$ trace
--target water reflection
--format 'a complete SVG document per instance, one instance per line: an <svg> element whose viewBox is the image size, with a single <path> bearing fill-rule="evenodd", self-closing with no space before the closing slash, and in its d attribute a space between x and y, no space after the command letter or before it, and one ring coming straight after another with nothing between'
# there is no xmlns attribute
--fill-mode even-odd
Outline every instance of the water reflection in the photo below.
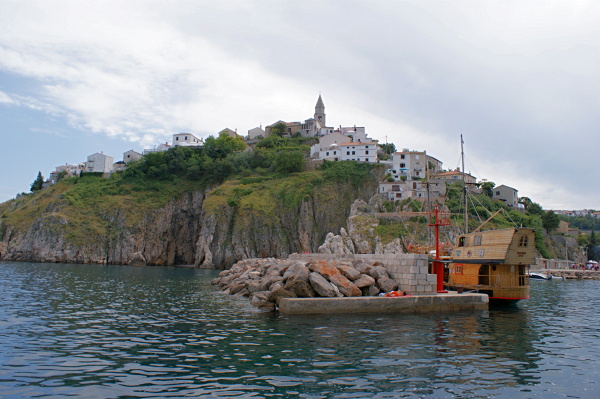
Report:
<svg viewBox="0 0 600 399"><path fill-rule="evenodd" d="M597 364L598 317L580 302L591 298L594 287L576 282L533 287L532 299L517 308L476 312L412 316L402 315L275 316L252 309L246 300L220 294L209 283L216 272L192 269L7 263L0 266L0 340L0 396L151 397L186 396L209 397L438 397L527 397L569 394L573 397L583 397L597 391L593 369ZM582 321L593 316L596 323Z"/></svg>

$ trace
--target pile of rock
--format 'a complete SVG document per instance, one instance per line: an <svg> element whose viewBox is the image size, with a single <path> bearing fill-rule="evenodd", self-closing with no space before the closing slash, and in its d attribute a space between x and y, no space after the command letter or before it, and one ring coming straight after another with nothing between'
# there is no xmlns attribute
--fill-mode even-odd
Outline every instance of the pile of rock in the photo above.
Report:
<svg viewBox="0 0 600 399"><path fill-rule="evenodd" d="M234 295L250 297L252 305L265 310L275 310L281 298L310 297L332 297L375 296L383 292L389 292L397 289L397 285L382 264L377 262L371 264L361 260L350 262L331 262L323 261L305 262L294 260L262 259L247 259L234 264L231 269L222 271L212 283L219 286L224 292Z"/></svg>

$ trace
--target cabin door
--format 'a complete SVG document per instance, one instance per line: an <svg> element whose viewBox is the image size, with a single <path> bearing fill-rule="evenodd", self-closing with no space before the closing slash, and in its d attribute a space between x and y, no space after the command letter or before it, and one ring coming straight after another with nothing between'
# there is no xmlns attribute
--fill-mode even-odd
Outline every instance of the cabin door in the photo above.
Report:
<svg viewBox="0 0 600 399"><path fill-rule="evenodd" d="M490 269L489 265L481 265L479 271L479 285L489 285L490 283Z"/></svg>

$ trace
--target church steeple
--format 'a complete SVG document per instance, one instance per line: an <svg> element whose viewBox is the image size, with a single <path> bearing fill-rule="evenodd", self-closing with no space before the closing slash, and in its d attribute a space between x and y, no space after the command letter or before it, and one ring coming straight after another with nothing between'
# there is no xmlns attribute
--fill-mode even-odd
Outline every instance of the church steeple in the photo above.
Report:
<svg viewBox="0 0 600 399"><path fill-rule="evenodd" d="M326 121L325 108L321 95L319 95L318 100L315 107L315 111L314 118L317 123L322 127L326 127Z"/></svg>

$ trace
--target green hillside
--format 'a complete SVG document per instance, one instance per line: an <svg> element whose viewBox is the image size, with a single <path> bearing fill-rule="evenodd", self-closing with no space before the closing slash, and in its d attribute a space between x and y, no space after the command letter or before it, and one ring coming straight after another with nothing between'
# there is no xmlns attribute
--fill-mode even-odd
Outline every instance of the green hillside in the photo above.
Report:
<svg viewBox="0 0 600 399"><path fill-rule="evenodd" d="M157 264L210 262L215 257L224 263L245 256L282 256L293 251L315 251L329 231L336 233L344 226L352 203L356 198L370 199L383 175L384 166L350 161L320 163L312 166L307 161L310 146L315 139L268 137L249 149L242 139L222 135L217 138L209 137L202 148L176 147L164 152L151 153L128 165L127 169L105 178L96 173L85 173L78 177L65 178L49 188L0 204L0 251L10 249L24 259L45 259L34 252L41 250L37 241L44 242L43 252L53 253L54 259L70 259L71 253L78 253L79 259L87 259L81 252L95 252L94 258L124 262L135 252L143 251ZM504 207L486 228L504 228L517 225L536 228L538 250L542 256L551 258L555 254L545 238L544 229L552 230L555 219L530 200L526 212L512 210L484 193L469 197L469 229L475 229L494 212ZM374 231L384 245L397 238L426 241L429 236L426 218L416 217L400 222L388 219L380 219ZM450 232L458 232L463 226L462 186L457 183L448 187L446 207L452 214ZM375 212L396 211L421 211L422 204L415 201L383 201ZM197 237L204 235L207 242L200 242Z"/></svg>

